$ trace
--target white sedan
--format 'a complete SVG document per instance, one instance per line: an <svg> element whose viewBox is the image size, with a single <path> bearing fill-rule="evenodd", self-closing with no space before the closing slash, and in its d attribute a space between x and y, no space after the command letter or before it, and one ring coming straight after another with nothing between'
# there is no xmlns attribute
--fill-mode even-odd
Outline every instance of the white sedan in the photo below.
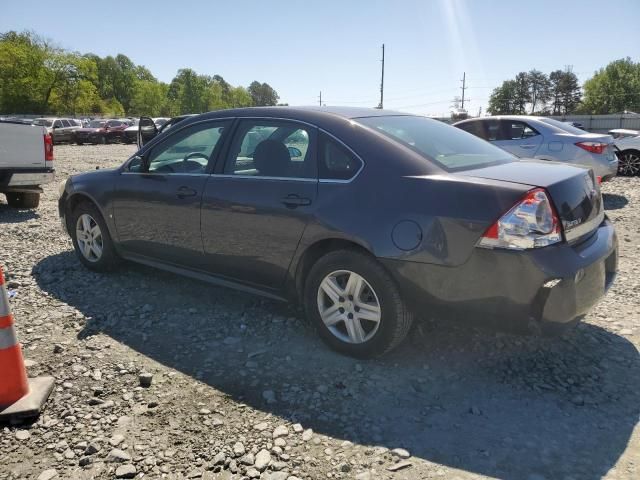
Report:
<svg viewBox="0 0 640 480"><path fill-rule="evenodd" d="M619 129L609 131L614 138L615 145L619 150L618 156L619 161L618 174L626 176L634 176L640 174L640 132L635 130Z"/></svg>

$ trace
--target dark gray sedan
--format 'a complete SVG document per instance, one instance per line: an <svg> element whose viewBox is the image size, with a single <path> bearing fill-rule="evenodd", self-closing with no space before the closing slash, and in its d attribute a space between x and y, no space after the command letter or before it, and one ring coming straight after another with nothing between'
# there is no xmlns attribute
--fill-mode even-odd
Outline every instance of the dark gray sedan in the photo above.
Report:
<svg viewBox="0 0 640 480"><path fill-rule="evenodd" d="M92 270L106 270L126 259L218 284L279 299L300 301L324 341L338 351L361 358L382 354L397 346L407 334L415 317L448 314L475 323L489 321L511 329L538 332L555 330L574 323L602 297L614 279L617 263L617 241L613 226L605 216L599 187L591 170L574 166L522 160L464 131L427 118L382 110L274 107L219 111L192 117L153 138L119 168L74 175L61 188L59 212L81 262Z"/></svg>

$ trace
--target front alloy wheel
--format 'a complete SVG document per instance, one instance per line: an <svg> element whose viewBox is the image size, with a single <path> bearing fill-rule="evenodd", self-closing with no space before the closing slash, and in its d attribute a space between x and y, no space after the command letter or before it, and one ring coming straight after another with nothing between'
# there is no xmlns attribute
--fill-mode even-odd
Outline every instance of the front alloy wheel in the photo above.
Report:
<svg viewBox="0 0 640 480"><path fill-rule="evenodd" d="M375 335L380 325L381 315L380 303L376 294L372 287L363 277L356 273L348 270L338 270L327 275L321 283L318 291L317 302L320 315L324 323L330 332L340 340L347 343L358 344L366 342Z"/></svg>
<svg viewBox="0 0 640 480"><path fill-rule="evenodd" d="M623 152L619 159L618 171L620 175L629 176L634 176L640 174L640 152L632 151Z"/></svg>
<svg viewBox="0 0 640 480"><path fill-rule="evenodd" d="M97 262L101 259L104 247L102 233L99 225L93 217L87 213L83 213L78 218L76 224L76 239L78 246L80 252L86 260L93 263Z"/></svg>

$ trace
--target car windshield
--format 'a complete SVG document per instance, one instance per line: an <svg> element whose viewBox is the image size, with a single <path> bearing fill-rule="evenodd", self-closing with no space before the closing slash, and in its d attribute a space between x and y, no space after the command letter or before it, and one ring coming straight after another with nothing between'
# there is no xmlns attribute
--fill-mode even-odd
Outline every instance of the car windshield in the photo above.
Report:
<svg viewBox="0 0 640 480"><path fill-rule="evenodd" d="M52 122L51 120L43 119L35 119L32 124L36 126L41 126L50 127L52 126Z"/></svg>
<svg viewBox="0 0 640 480"><path fill-rule="evenodd" d="M540 121L564 131L570 133L577 135L582 135L586 133L585 131L574 126L569 123L562 122L554 119L548 118L539 118Z"/></svg>
<svg viewBox="0 0 640 480"><path fill-rule="evenodd" d="M378 116L374 117L356 118L355 121L377 130L420 154L448 171L455 171L479 168L514 161L516 157L469 133L436 120L418 116Z"/></svg>
<svg viewBox="0 0 640 480"><path fill-rule="evenodd" d="M89 128L99 128L103 127L106 123L107 122L103 121L94 120L89 123Z"/></svg>

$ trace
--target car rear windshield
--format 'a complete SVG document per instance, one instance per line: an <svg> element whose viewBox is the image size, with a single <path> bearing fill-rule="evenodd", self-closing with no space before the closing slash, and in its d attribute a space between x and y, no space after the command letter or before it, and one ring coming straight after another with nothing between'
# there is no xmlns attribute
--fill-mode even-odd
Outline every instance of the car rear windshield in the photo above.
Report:
<svg viewBox="0 0 640 480"><path fill-rule="evenodd" d="M501 149L469 133L436 120L418 116L384 116L357 118L354 120L364 125L375 129L396 141L408 147L448 171L454 171L474 169L514 161L515 157Z"/></svg>
<svg viewBox="0 0 640 480"><path fill-rule="evenodd" d="M578 135L582 135L586 133L585 131L574 126L569 123L563 122L550 118L539 118L539 120L560 130L573 134Z"/></svg>
<svg viewBox="0 0 640 480"><path fill-rule="evenodd" d="M38 126L52 127L52 121L45 119L36 119L33 121L33 125Z"/></svg>

